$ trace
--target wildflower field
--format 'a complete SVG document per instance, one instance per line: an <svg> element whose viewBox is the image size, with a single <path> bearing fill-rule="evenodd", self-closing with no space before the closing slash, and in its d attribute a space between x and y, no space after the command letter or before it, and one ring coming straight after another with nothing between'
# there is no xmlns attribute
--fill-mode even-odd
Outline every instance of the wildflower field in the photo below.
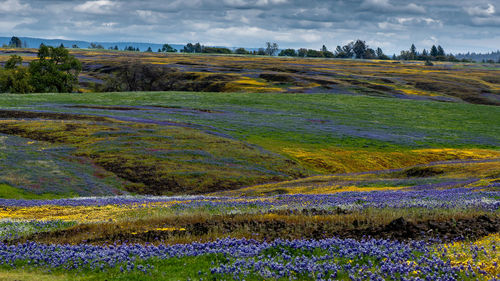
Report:
<svg viewBox="0 0 500 281"><path fill-rule="evenodd" d="M500 212L500 109L497 105L499 85L496 79L500 70L476 64L438 64L433 68L418 64L368 61L295 59L235 56L130 54L146 61L171 67L185 66L184 72L200 72L200 81L212 75L228 75L220 92L148 92L0 95L0 280L499 280ZM94 64L96 69L125 59L123 53L74 50L87 65ZM88 69L81 75L101 78L96 71ZM419 79L432 80L428 86Z"/></svg>

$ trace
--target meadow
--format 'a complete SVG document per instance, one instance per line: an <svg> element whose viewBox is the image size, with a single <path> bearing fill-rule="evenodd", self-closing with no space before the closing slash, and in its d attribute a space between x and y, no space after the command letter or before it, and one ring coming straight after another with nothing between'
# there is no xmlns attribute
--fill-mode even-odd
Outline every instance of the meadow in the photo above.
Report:
<svg viewBox="0 0 500 281"><path fill-rule="evenodd" d="M179 84L167 92L87 92L91 84L84 84L79 94L0 94L0 280L370 280L493 280L500 278L498 259L500 216L500 115L497 77L500 70L479 64L440 64L430 67L417 62L368 61L200 55L168 55L72 50L85 64L80 80L104 81L110 67L132 59L173 69ZM25 61L30 59L30 50L24 50Z"/></svg>

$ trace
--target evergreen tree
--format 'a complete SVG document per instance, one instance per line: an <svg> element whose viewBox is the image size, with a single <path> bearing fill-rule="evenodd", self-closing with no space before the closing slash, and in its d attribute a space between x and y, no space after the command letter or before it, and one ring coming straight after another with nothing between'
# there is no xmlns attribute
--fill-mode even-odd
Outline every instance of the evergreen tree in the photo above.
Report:
<svg viewBox="0 0 500 281"><path fill-rule="evenodd" d="M445 56L445 52L443 48L439 45L437 48L437 56Z"/></svg>
<svg viewBox="0 0 500 281"><path fill-rule="evenodd" d="M414 44L412 44L410 48L410 58L408 59L415 60L417 57L417 53L416 49L417 50Z"/></svg>
<svg viewBox="0 0 500 281"><path fill-rule="evenodd" d="M434 44L431 48L430 55L433 57L437 57L438 55L438 50L436 46Z"/></svg>

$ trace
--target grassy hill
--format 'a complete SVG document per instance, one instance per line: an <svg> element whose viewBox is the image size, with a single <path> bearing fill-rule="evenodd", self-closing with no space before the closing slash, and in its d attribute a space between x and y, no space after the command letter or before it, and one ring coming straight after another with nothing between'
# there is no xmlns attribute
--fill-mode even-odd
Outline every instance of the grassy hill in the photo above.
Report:
<svg viewBox="0 0 500 281"><path fill-rule="evenodd" d="M126 92L118 93L0 95L0 183L9 187L4 197L21 198L105 195L132 193L151 194L188 194L220 191L258 184L290 180L310 176L404 168L432 162L459 159L500 159L500 108L494 106L343 94L261 93ZM490 169L488 175L474 177L470 174L459 178L498 177L498 166ZM409 186L405 182L396 186Z"/></svg>

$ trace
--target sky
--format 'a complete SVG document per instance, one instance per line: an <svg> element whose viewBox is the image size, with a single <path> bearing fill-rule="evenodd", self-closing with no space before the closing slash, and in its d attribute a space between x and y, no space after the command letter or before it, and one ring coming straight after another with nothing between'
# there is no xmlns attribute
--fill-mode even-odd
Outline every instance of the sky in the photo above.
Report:
<svg viewBox="0 0 500 281"><path fill-rule="evenodd" d="M163 43L178 43L197 42L211 46L246 47L263 47L266 42L277 42L281 48L306 48L319 49L325 44L329 50L357 39L363 39L372 48L380 47L389 55L408 49L413 42L419 50L439 44L448 52L474 51L479 52L500 50L500 0L308 0L144 0L140 1L116 0L0 0L0 36L11 36L108 42L113 41Z"/></svg>

